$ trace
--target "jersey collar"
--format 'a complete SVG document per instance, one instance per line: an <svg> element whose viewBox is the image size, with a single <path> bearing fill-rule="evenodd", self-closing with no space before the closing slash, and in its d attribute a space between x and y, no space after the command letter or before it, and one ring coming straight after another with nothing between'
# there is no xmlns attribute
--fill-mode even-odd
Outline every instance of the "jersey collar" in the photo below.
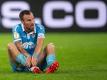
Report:
<svg viewBox="0 0 107 80"><path fill-rule="evenodd" d="M21 22L22 30L25 31L24 26ZM34 32L35 34L36 32L36 23L34 26ZM29 33L33 33L33 32L31 32Z"/></svg>

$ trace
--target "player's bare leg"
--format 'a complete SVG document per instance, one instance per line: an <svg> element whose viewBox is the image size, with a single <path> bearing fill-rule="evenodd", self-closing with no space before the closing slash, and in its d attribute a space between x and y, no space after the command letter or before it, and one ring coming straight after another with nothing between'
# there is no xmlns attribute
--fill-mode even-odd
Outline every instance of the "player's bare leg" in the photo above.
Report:
<svg viewBox="0 0 107 80"><path fill-rule="evenodd" d="M8 46L8 53L11 64L11 65L16 64L16 56L20 53L17 49L14 43L9 43Z"/></svg>
<svg viewBox="0 0 107 80"><path fill-rule="evenodd" d="M51 73L55 72L58 68L59 67L59 63L56 61L55 56L55 47L53 43L49 43L46 47L47 58L47 62L48 66L46 70L46 73Z"/></svg>
<svg viewBox="0 0 107 80"><path fill-rule="evenodd" d="M16 56L20 53L16 47L14 43L9 43L8 46L8 53L10 57L14 60L16 59Z"/></svg>
<svg viewBox="0 0 107 80"><path fill-rule="evenodd" d="M53 43L49 43L45 48L43 52L41 53L40 54L38 59L38 63L41 64L42 64L42 63L47 56L53 54L51 55L55 55L54 49L55 45L54 47Z"/></svg>

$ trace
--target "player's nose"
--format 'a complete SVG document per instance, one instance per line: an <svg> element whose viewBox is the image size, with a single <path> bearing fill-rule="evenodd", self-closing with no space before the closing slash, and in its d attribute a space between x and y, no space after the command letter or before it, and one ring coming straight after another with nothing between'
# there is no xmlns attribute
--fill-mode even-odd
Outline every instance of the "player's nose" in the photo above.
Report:
<svg viewBox="0 0 107 80"><path fill-rule="evenodd" d="M31 23L32 27L34 25L34 21L32 21Z"/></svg>

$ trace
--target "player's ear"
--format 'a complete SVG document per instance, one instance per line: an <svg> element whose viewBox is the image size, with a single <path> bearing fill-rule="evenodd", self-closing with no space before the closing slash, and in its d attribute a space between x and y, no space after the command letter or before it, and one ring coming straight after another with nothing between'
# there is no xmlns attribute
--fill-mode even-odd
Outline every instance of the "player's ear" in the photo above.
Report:
<svg viewBox="0 0 107 80"><path fill-rule="evenodd" d="M24 20L22 18L21 22L24 23Z"/></svg>

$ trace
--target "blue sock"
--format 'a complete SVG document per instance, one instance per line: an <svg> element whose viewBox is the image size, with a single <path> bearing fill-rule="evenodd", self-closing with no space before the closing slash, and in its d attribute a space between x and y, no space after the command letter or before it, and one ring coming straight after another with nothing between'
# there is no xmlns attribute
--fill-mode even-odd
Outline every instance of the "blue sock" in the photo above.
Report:
<svg viewBox="0 0 107 80"><path fill-rule="evenodd" d="M46 59L47 63L47 66L49 66L56 60L55 55L56 54L49 54Z"/></svg>
<svg viewBox="0 0 107 80"><path fill-rule="evenodd" d="M21 64L24 65L26 64L26 57L21 53L16 56L16 61Z"/></svg>
<svg viewBox="0 0 107 80"><path fill-rule="evenodd" d="M10 65L11 65L13 71L15 72L16 70L16 64L15 64L10 61Z"/></svg>

